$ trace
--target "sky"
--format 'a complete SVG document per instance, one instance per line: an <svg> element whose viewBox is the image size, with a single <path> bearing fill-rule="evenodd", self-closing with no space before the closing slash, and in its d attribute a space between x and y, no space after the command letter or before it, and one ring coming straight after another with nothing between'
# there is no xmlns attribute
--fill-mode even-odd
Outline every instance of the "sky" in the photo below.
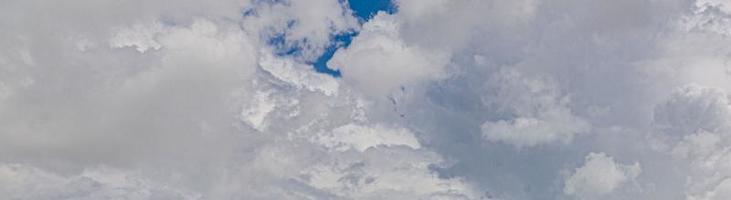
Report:
<svg viewBox="0 0 731 200"><path fill-rule="evenodd" d="M731 200L731 1L725 0L312 0L180 0L173 4L165 0L0 0L0 165L0 197L16 200L86 200L109 199L150 200L298 199L549 200L629 200L634 199Z"/></svg>

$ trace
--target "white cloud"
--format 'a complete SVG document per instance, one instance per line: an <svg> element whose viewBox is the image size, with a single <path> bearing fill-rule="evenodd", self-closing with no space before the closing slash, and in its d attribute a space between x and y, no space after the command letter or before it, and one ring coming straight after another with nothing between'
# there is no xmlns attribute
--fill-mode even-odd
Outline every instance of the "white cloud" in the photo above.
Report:
<svg viewBox="0 0 731 200"><path fill-rule="evenodd" d="M731 50L728 0L621 0L592 2L576 0L537 1L533 0L397 0L398 11L392 14L382 13L361 25L343 2L336 0L274 0L156 1L71 0L67 1L6 0L0 8L0 97L0 164L0 195L29 199L271 199L593 199L728 199L731 156L728 94L731 89L728 61ZM315 72L309 64L331 44L330 37L347 32L359 32L349 47L338 49L328 66L342 70L342 79ZM564 176L562 172L581 159L583 164ZM281 52L296 49L292 55ZM642 165L618 161L636 161Z"/></svg>
<svg viewBox="0 0 731 200"><path fill-rule="evenodd" d="M404 146L416 149L420 149L420 144L412 133L404 129L391 129L378 124L374 127L366 127L353 124L349 124L335 129L330 133L321 133L316 139L317 142L325 146L342 151L353 149L362 152L370 148L375 148L379 146Z"/></svg>
<svg viewBox="0 0 731 200"><path fill-rule="evenodd" d="M337 52L327 65L342 70L344 80L358 89L372 96L384 96L402 86L416 84L420 82L437 78L443 74L443 70L448 62L449 54L436 50L423 49L417 46L412 46L401 41L399 33L399 24L395 17L381 12L364 25L360 33L348 48Z"/></svg>
<svg viewBox="0 0 731 200"><path fill-rule="evenodd" d="M421 145L410 131L402 128L393 128L378 124L374 125L362 125L349 124L335 128L330 133L322 133L312 139L314 143L328 148L331 153L320 162L302 171L300 179L307 184L339 196L358 199L380 199L384 198L411 199L475 199L480 198L480 194L471 186L458 178L441 179L429 168L433 165L438 165L443 162L442 158L437 154L421 148Z"/></svg>
<svg viewBox="0 0 731 200"><path fill-rule="evenodd" d="M269 114L276 108L276 104L272 101L276 101L271 97L271 91L257 91L253 98L250 102L252 104L243 109L241 114L242 120L250 126L259 131L264 131L269 124L269 123L266 119Z"/></svg>
<svg viewBox="0 0 731 200"><path fill-rule="evenodd" d="M586 156L584 165L575 169L573 174L566 179L563 192L567 195L578 197L580 199L595 199L600 196L609 194L628 182L633 182L642 171L638 162L630 165L619 164L615 162L613 158L603 153L591 153Z"/></svg>
<svg viewBox="0 0 731 200"><path fill-rule="evenodd" d="M516 116L512 118L493 121L486 121L481 126L482 134L485 139L492 142L503 142L520 147L527 147L556 142L568 143L572 141L575 135L589 131L590 125L582 119L573 115L571 110L567 106L570 102L569 96L560 94L554 83L549 80L530 79L513 70L504 70L492 75L486 84L488 88L486 95L482 97L483 103L500 111L507 112Z"/></svg>
<svg viewBox="0 0 731 200"><path fill-rule="evenodd" d="M509 121L502 120L494 122L490 121L486 122L482 125L483 136L488 140L494 142L503 142L514 145L518 147L527 147L554 142L559 142L568 143L572 141L574 134L586 131L585 124L572 125L570 121L546 121L534 118L516 118Z"/></svg>
<svg viewBox="0 0 731 200"><path fill-rule="evenodd" d="M20 194L19 199L93 199L116 198L141 199L223 199L384 198L396 195L405 198L455 198L476 199L481 196L472 185L458 177L442 177L430 167L447 165L438 153L423 148L412 131L397 124L387 126L371 124L369 107L354 88L330 76L316 73L298 57L276 57L264 40L271 36L267 29L278 25L249 26L258 16L243 16L239 18L217 15L191 17L181 13L185 19L166 21L165 16L139 19L99 26L103 33L87 36L72 29L63 39L34 36L20 40L0 56L12 58L2 68L3 81L13 93L3 99L0 113L2 162L23 163L22 168L31 172L8 175L14 177L33 177L9 184L8 194ZM353 25L341 24L331 28L325 18L335 23L350 21L339 10L337 15L305 15L296 11L313 6L330 11L331 7L314 4L283 4L294 15L285 17L302 22L304 27L287 30L295 40L306 39L314 52L327 42L322 36L349 28ZM51 46L34 46L29 41L61 40ZM359 168L339 169L351 165L363 165L362 176ZM335 1L322 1L328 5L341 6ZM355 150L341 152L337 148L351 148ZM109 166L107 171L94 166ZM338 177L332 183L327 177ZM418 181L420 185L405 184Z"/></svg>
<svg viewBox="0 0 731 200"><path fill-rule="evenodd" d="M480 194L460 179L442 179L429 170L429 166L435 162L439 162L439 158L430 152L416 151L400 148L369 149L360 157L343 157L325 161L303 172L300 179L316 188L319 188L339 196L357 199L467 199L478 199Z"/></svg>
<svg viewBox="0 0 731 200"><path fill-rule="evenodd" d="M299 88L304 88L314 92L320 92L328 96L337 95L339 87L339 83L332 77L324 74L314 73L310 66L302 64L299 64L290 59L282 58L278 58L265 52L263 57L259 58L259 66L264 70L268 72L273 76L280 80Z"/></svg>

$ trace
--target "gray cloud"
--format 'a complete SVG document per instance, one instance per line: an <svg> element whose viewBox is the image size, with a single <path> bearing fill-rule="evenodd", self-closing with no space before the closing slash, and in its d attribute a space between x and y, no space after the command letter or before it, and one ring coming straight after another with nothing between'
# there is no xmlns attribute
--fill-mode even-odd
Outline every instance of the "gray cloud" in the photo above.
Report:
<svg viewBox="0 0 731 200"><path fill-rule="evenodd" d="M224 0L208 2L184 1L71 1L57 2L9 0L0 7L0 99L0 195L16 199L504 199L728 199L729 186L729 101L729 24L731 3L712 0L533 1L399 0L396 14L383 13L360 25L345 5L336 0L290 1L254 1ZM317 73L307 63L323 52L333 34L359 30L350 47L339 49L329 63L342 71L342 79ZM268 43L278 35L287 47L301 47L301 54L282 56Z"/></svg>

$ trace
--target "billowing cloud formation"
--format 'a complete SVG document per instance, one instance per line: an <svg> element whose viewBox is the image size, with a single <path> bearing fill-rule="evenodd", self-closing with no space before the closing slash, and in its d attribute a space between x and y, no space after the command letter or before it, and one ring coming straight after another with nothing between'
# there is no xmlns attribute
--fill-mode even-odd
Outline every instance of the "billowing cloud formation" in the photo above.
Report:
<svg viewBox="0 0 731 200"><path fill-rule="evenodd" d="M373 13L373 18L358 19L347 0L220 0L201 2L78 0L51 2L32 0L6 0L0 7L0 123L0 196L16 199L624 199L674 199L703 200L730 198L731 126L729 60L731 53L731 2L718 0L625 0L603 1L561 0L551 1L519 0L394 0L392 12ZM342 73L340 78L316 72L311 65L323 62Z"/></svg>
<svg viewBox="0 0 731 200"><path fill-rule="evenodd" d="M380 12L375 18L363 25L363 29L350 47L341 51L338 51L330 62L330 66L338 66L347 75L343 78L358 89L368 94L376 96L384 96L402 86L416 84L420 81L434 79L441 75L448 61L448 55L437 50L427 49L411 46L404 43L399 35L400 27L394 16L389 16Z"/></svg>
<svg viewBox="0 0 731 200"><path fill-rule="evenodd" d="M574 173L569 177L565 181L564 193L568 195L579 197L581 199L595 199L612 192L627 182L632 181L641 173L641 168L638 162L632 165L625 165L617 164L613 158L601 153L591 153L586 156L584 165L576 169Z"/></svg>

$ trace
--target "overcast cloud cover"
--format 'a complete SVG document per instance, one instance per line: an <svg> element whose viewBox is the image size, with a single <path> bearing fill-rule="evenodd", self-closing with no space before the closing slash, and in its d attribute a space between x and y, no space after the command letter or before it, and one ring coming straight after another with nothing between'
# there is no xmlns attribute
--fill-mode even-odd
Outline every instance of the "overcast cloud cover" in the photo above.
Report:
<svg viewBox="0 0 731 200"><path fill-rule="evenodd" d="M484 199L514 200L551 199L621 200L636 199L731 200L731 0L393 0L391 9L363 18L344 0L63 0L0 0L0 200L85 200L108 199L155 200L280 199ZM338 77L315 71L314 64L330 52L326 65L342 74ZM347 35L352 41L336 40Z"/></svg>

